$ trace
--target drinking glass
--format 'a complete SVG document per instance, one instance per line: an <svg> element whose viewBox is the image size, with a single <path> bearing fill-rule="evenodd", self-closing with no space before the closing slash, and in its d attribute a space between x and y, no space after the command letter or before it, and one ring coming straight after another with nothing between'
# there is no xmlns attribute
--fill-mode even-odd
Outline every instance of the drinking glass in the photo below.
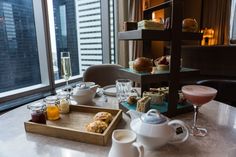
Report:
<svg viewBox="0 0 236 157"><path fill-rule="evenodd" d="M70 52L61 52L61 73L62 77L66 80L66 85L67 86L64 88L68 90L72 88L69 86L69 80L72 75L71 64L70 56Z"/></svg>
<svg viewBox="0 0 236 157"><path fill-rule="evenodd" d="M117 93L116 95L118 99L118 103L119 102L127 101L127 99L129 96L131 92L132 86L132 81L128 79L119 79L117 80L116 81L116 93Z"/></svg>
<svg viewBox="0 0 236 157"><path fill-rule="evenodd" d="M217 90L213 88L205 86L199 85L187 85L182 87L182 92L184 96L189 102L193 104L194 109L193 126L192 126L190 131L190 135L194 136L198 136L202 137L207 135L207 130L208 129L204 128L197 127L197 123L198 113L199 107L205 104L214 99L217 93Z"/></svg>

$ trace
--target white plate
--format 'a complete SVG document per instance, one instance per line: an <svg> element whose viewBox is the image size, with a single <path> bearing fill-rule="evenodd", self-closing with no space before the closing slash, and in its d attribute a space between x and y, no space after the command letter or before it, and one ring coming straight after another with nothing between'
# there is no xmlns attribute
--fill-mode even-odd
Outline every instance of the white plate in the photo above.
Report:
<svg viewBox="0 0 236 157"><path fill-rule="evenodd" d="M103 86L103 91L104 95L110 96L114 96L115 98L116 94L116 85L109 85L104 87Z"/></svg>

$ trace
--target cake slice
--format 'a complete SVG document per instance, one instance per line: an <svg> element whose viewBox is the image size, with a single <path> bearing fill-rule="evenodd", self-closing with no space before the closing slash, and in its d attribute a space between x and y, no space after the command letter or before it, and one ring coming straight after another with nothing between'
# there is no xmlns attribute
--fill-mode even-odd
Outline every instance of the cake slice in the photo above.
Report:
<svg viewBox="0 0 236 157"><path fill-rule="evenodd" d="M164 24L154 21L150 20L141 20L143 21L139 21L138 24L138 29L143 29L158 30L164 30Z"/></svg>
<svg viewBox="0 0 236 157"><path fill-rule="evenodd" d="M151 98L148 96L144 96L144 97L137 101L137 105L136 110L140 112L147 112L150 108L150 104Z"/></svg>

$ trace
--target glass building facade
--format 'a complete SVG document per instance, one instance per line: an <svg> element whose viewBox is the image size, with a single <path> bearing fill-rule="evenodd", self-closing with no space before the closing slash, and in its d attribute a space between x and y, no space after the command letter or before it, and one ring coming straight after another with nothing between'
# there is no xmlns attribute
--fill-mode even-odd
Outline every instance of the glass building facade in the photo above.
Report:
<svg viewBox="0 0 236 157"><path fill-rule="evenodd" d="M62 79L61 72L61 66L60 53L63 51L69 51L71 56L72 75L74 76L79 74L78 52L77 33L76 29L75 2L74 0L73 0L53 0L54 19L56 40L57 54L53 54L53 56L57 56L53 59L57 58L54 65L58 68L58 75L54 71L56 81L57 79ZM55 71L55 67L54 70Z"/></svg>
<svg viewBox="0 0 236 157"><path fill-rule="evenodd" d="M71 54L72 76L81 75L89 66L96 64L103 64L103 53L111 53L111 63L115 63L114 40L114 29L113 0L109 0L110 30L110 52L104 52L103 48L102 23L102 11L101 0L53 0L53 11L55 44L56 50L52 54L55 80L61 79L61 65L60 53L63 51L69 51ZM41 77L42 72L41 61L39 57L39 53L37 39L36 30L34 14L33 0L0 0L0 93L3 92L39 84L42 83Z"/></svg>
<svg viewBox="0 0 236 157"><path fill-rule="evenodd" d="M32 0L0 0L0 92L4 92L6 91L20 88L41 83L40 70L38 53L36 33L34 15Z"/></svg>

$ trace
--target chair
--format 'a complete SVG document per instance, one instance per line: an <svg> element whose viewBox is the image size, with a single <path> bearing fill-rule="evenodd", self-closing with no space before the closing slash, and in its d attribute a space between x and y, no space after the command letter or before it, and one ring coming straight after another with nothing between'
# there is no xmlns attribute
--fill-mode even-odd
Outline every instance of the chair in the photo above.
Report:
<svg viewBox="0 0 236 157"><path fill-rule="evenodd" d="M102 64L100 65L93 65L86 69L86 70L83 75L83 81L86 82L94 82L102 87L109 85L114 85L116 80L122 78L123 78L120 74L119 69L124 68L120 65L116 64Z"/></svg>
<svg viewBox="0 0 236 157"><path fill-rule="evenodd" d="M236 107L236 95L235 97L236 91L236 80L232 80L216 79L211 79L207 80L202 80L197 82L197 84L202 85L208 86L217 89L218 92L216 98L214 99L219 101L230 105Z"/></svg>

